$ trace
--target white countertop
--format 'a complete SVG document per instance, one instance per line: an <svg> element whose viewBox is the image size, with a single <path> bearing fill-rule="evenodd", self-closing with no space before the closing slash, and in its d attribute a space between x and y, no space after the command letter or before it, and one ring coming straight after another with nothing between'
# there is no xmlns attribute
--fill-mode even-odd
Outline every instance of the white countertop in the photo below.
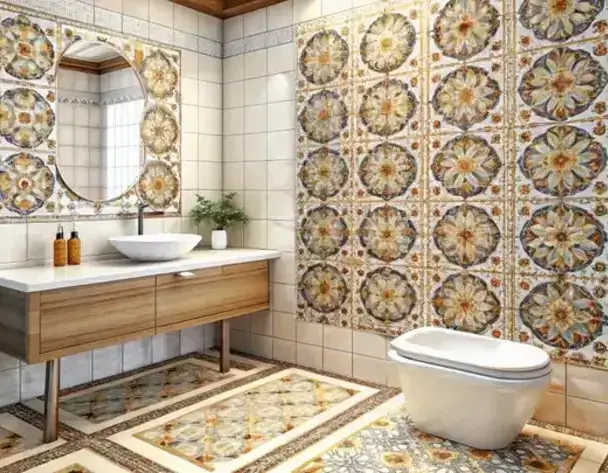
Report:
<svg viewBox="0 0 608 473"><path fill-rule="evenodd" d="M205 250L193 251L181 259L168 262L135 262L124 258L110 260L85 262L78 266L70 266L55 268L51 266L32 266L0 271L0 286L22 292L36 292L137 278L235 264L275 259L280 256L280 252L272 250L238 249L228 249L226 250Z"/></svg>

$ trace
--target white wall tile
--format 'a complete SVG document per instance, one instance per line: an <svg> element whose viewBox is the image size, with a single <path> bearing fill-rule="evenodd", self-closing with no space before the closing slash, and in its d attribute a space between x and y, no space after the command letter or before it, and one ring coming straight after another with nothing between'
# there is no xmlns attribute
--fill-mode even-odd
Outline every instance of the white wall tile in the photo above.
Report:
<svg viewBox="0 0 608 473"><path fill-rule="evenodd" d="M149 0L127 0L123 2L122 9L123 14L139 18L145 20L149 20Z"/></svg>
<svg viewBox="0 0 608 473"><path fill-rule="evenodd" d="M364 380L365 381L377 383L383 385L387 384L387 370L388 364L386 361L354 354L353 357L353 377Z"/></svg>
<svg viewBox="0 0 608 473"><path fill-rule="evenodd" d="M278 311L288 313L296 313L296 301L295 286L286 284L276 284L272 284L272 309ZM267 239L271 239L270 231Z"/></svg>
<svg viewBox="0 0 608 473"><path fill-rule="evenodd" d="M267 133L261 132L263 133L259 133L249 134L245 135L245 160L250 161L262 161L267 159Z"/></svg>
<svg viewBox="0 0 608 473"><path fill-rule="evenodd" d="M259 312L250 315L250 329L251 333L269 336L273 336L273 316L271 312L267 310Z"/></svg>
<svg viewBox="0 0 608 473"><path fill-rule="evenodd" d="M329 325L325 325L323 329L323 346L326 348L348 352L352 352L353 342L352 344L353 333L352 329L348 328L338 327Z"/></svg>
<svg viewBox="0 0 608 473"><path fill-rule="evenodd" d="M250 333L245 331L237 330L231 330L230 335L230 346L232 350L236 350L242 352L250 352Z"/></svg>
<svg viewBox="0 0 608 473"><path fill-rule="evenodd" d="M123 369L127 371L139 368L148 365L152 363L152 339L150 338L143 339L126 342L123 345Z"/></svg>
<svg viewBox="0 0 608 473"><path fill-rule="evenodd" d="M222 135L222 110L219 108L213 108L199 107L198 129L199 133L214 135Z"/></svg>
<svg viewBox="0 0 608 473"><path fill-rule="evenodd" d="M296 363L296 342L292 341L285 340L277 338L273 338L273 359L284 362L291 363Z"/></svg>
<svg viewBox="0 0 608 473"><path fill-rule="evenodd" d="M301 343L297 343L296 350L296 363L303 366L321 370L323 367L323 350L320 346L309 345Z"/></svg>
<svg viewBox="0 0 608 473"><path fill-rule="evenodd" d="M295 163L291 161L269 161L268 166L268 190L278 190L293 191L295 184Z"/></svg>
<svg viewBox="0 0 608 473"><path fill-rule="evenodd" d="M295 159L296 151L296 139L294 130L283 130L285 131L268 132L268 160L288 160Z"/></svg>
<svg viewBox="0 0 608 473"><path fill-rule="evenodd" d="M182 104L199 105L198 88L198 80L190 78L182 78Z"/></svg>
<svg viewBox="0 0 608 473"><path fill-rule="evenodd" d="M222 109L222 88L221 84L211 82L203 81L199 81L199 89L198 93L199 105L203 107Z"/></svg>
<svg viewBox="0 0 608 473"><path fill-rule="evenodd" d="M226 109L245 106L245 99L244 101L245 94L245 87L243 81L238 81L223 85L223 90L224 108Z"/></svg>
<svg viewBox="0 0 608 473"><path fill-rule="evenodd" d="M86 352L67 356L61 359L60 366L60 380L61 388L66 388L75 386L92 381L92 352Z"/></svg>
<svg viewBox="0 0 608 473"><path fill-rule="evenodd" d="M200 13L198 18L199 24L199 30L198 32L199 36L214 40L215 41L222 42L223 32L223 21L220 19L201 13Z"/></svg>
<svg viewBox="0 0 608 473"><path fill-rule="evenodd" d="M267 50L263 49L261 50L245 54L244 57L244 77L247 79L264 76L267 75Z"/></svg>
<svg viewBox="0 0 608 473"><path fill-rule="evenodd" d="M194 105L182 105L182 128L184 132L189 133L198 133L198 107Z"/></svg>
<svg viewBox="0 0 608 473"><path fill-rule="evenodd" d="M21 380L21 401L26 400L41 396L44 392L45 372L46 368L44 363L32 365L24 365L20 368Z"/></svg>
<svg viewBox="0 0 608 473"><path fill-rule="evenodd" d="M0 406L3 406L19 402L20 398L20 372L19 367L4 371L0 371Z"/></svg>
<svg viewBox="0 0 608 473"><path fill-rule="evenodd" d="M244 55L240 55L227 58L223 61L223 72L224 82L227 83L238 81L242 81L245 77L245 59Z"/></svg>
<svg viewBox="0 0 608 473"><path fill-rule="evenodd" d="M27 224L8 224L0 226L0 240L2 243L0 246L0 263L7 263L24 262L27 257L27 248L25 244L27 237Z"/></svg>
<svg viewBox="0 0 608 473"><path fill-rule="evenodd" d="M224 63L221 59L200 54L198 56L198 62L199 80L218 83L222 83L224 71ZM234 71L229 69L230 73L234 74L238 73L238 70ZM239 64L235 62L231 62L232 66Z"/></svg>
<svg viewBox="0 0 608 473"><path fill-rule="evenodd" d="M566 407L566 423L568 427L579 431L603 437L608 436L608 404L600 403L568 396Z"/></svg>
<svg viewBox="0 0 608 473"><path fill-rule="evenodd" d="M353 368L352 354L346 352L333 350L325 348L323 357L324 363L324 370L333 373L339 374L339 375L351 377L353 371L352 366Z"/></svg>
<svg viewBox="0 0 608 473"><path fill-rule="evenodd" d="M194 35L198 35L198 12L184 6L175 3L174 8L174 29L189 33Z"/></svg>
<svg viewBox="0 0 608 473"><path fill-rule="evenodd" d="M266 249L268 245L267 240L267 222L260 220L252 220L245 226L244 233L244 246L250 248L262 249Z"/></svg>
<svg viewBox="0 0 608 473"><path fill-rule="evenodd" d="M288 0L268 7L267 12L267 22L268 30L272 30L289 26L293 24L293 0Z"/></svg>
<svg viewBox="0 0 608 473"><path fill-rule="evenodd" d="M223 115L223 132L225 136L243 134L244 130L244 112L243 108L237 108L231 109L224 110Z"/></svg>
<svg viewBox="0 0 608 473"><path fill-rule="evenodd" d="M249 218L254 219L266 219L267 217L266 207L267 207L267 191L246 191L244 200L245 204L245 209Z"/></svg>
<svg viewBox="0 0 608 473"><path fill-rule="evenodd" d="M173 28L174 16L174 4L169 2L165 0L150 0L149 9L149 17L150 21L167 27Z"/></svg>
<svg viewBox="0 0 608 473"><path fill-rule="evenodd" d="M274 311L273 316L273 336L282 339L296 341L296 315L291 313L286 313L282 312Z"/></svg>
<svg viewBox="0 0 608 473"><path fill-rule="evenodd" d="M307 322L300 320L296 320L296 340L300 343L310 344L312 345L321 346L323 342L323 325L321 324Z"/></svg>
<svg viewBox="0 0 608 473"><path fill-rule="evenodd" d="M152 339L152 349L153 361L154 363L164 361L176 357L180 355L180 332L174 332L172 333L161 334L155 335Z"/></svg>
<svg viewBox="0 0 608 473"><path fill-rule="evenodd" d="M273 131L290 130L295 128L295 101L287 101L285 102L281 102L268 104L268 131Z"/></svg>
<svg viewBox="0 0 608 473"><path fill-rule="evenodd" d="M266 12L266 8L260 8L262 9L255 10L244 15L244 36L246 37L254 35L265 32L267 29Z"/></svg>
<svg viewBox="0 0 608 473"><path fill-rule="evenodd" d="M295 200L294 191L291 190L277 191L272 190L268 192L268 209L267 213L270 220L295 220Z"/></svg>
<svg viewBox="0 0 608 473"><path fill-rule="evenodd" d="M353 0L322 0L322 16L329 15L350 9L353 7Z"/></svg>
<svg viewBox="0 0 608 473"><path fill-rule="evenodd" d="M181 342L180 349L181 354L188 354L205 350L205 325L201 325L181 330L180 337Z"/></svg>
<svg viewBox="0 0 608 473"><path fill-rule="evenodd" d="M198 79L198 53L186 50L182 50L182 58L181 64L182 76L188 78Z"/></svg>
<svg viewBox="0 0 608 473"><path fill-rule="evenodd" d="M223 162L240 161L244 161L245 157L244 144L244 136L241 134L237 134L239 135L224 136L223 141Z"/></svg>
<svg viewBox="0 0 608 473"><path fill-rule="evenodd" d="M198 189L203 190L221 190L222 182L222 166L220 162L200 162L198 168Z"/></svg>
<svg viewBox="0 0 608 473"><path fill-rule="evenodd" d="M269 103L293 100L296 94L295 89L295 73L291 72L286 72L284 73L276 74L269 76L267 81L268 91L267 98Z"/></svg>
<svg viewBox="0 0 608 473"><path fill-rule="evenodd" d="M242 190L244 187L244 167L242 163L225 163L224 167L223 178L223 184L224 190L232 191L233 190Z"/></svg>
<svg viewBox="0 0 608 473"><path fill-rule="evenodd" d="M245 163L245 179L244 188L247 190L265 190L267 186L266 178L267 176L267 161L251 161Z"/></svg>
<svg viewBox="0 0 608 473"><path fill-rule="evenodd" d="M296 280L295 276L296 272L295 253L285 252L281 252L280 257L271 263L271 281L277 283L295 285Z"/></svg>
<svg viewBox="0 0 608 473"><path fill-rule="evenodd" d="M297 50L294 43L285 44L267 49L267 73L271 75L295 70L296 64Z"/></svg>
<svg viewBox="0 0 608 473"><path fill-rule="evenodd" d="M283 251L288 251L292 252L295 251L295 226L293 222L281 221L268 221L268 248Z"/></svg>
<svg viewBox="0 0 608 473"><path fill-rule="evenodd" d="M121 373L123 365L122 362L122 345L116 345L114 346L107 347L100 349L94 350L92 355L93 379L96 380Z"/></svg>
<svg viewBox="0 0 608 473"><path fill-rule="evenodd" d="M245 107L245 133L258 133L266 131L267 113L267 105L255 105L251 106Z"/></svg>
<svg viewBox="0 0 608 473"><path fill-rule="evenodd" d="M387 342L386 337L378 334L365 332L353 331L353 352L357 354L368 356L385 360L387 356Z"/></svg>
<svg viewBox="0 0 608 473"><path fill-rule="evenodd" d="M567 386L566 391L569 396L579 397L602 403L608 403L608 391L606 387L608 384L608 372L602 370L594 369L587 367L569 364L567 368Z"/></svg>
<svg viewBox="0 0 608 473"><path fill-rule="evenodd" d="M253 354L271 359L272 359L272 355L273 341L272 337L250 333L250 349Z"/></svg>
<svg viewBox="0 0 608 473"><path fill-rule="evenodd" d="M222 137L219 135L212 135L200 134L198 137L198 157L199 161L211 161L220 163L222 160Z"/></svg>
<svg viewBox="0 0 608 473"><path fill-rule="evenodd" d="M224 20L223 27L223 42L225 43L237 39L242 38L244 34L244 19L242 15L240 15Z"/></svg>
<svg viewBox="0 0 608 473"><path fill-rule="evenodd" d="M296 0L294 4L294 15L293 19L294 23L298 23L307 21L318 18L322 15L322 0ZM340 1L338 0L330 0L333 1Z"/></svg>
<svg viewBox="0 0 608 473"><path fill-rule="evenodd" d="M252 105L265 104L268 99L268 77L259 77L261 78L249 79L245 81L245 105Z"/></svg>
<svg viewBox="0 0 608 473"><path fill-rule="evenodd" d="M8 355L3 353L0 353L0 371L4 371L10 369L19 368L20 364L19 360Z"/></svg>

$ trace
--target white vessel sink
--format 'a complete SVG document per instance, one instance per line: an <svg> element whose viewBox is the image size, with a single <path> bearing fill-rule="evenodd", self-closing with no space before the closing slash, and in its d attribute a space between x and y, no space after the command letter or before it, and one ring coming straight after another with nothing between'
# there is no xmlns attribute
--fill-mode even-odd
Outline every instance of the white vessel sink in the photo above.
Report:
<svg viewBox="0 0 608 473"><path fill-rule="evenodd" d="M168 261L178 259L190 252L201 241L201 236L193 234L156 234L154 235L140 235L134 236L114 237L109 239L113 246L124 255L133 260L140 261Z"/></svg>

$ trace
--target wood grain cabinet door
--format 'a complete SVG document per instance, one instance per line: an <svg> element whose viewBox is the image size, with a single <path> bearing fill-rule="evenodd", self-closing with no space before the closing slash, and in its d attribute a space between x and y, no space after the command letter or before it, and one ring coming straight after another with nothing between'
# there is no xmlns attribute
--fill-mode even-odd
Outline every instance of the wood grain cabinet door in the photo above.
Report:
<svg viewBox="0 0 608 473"><path fill-rule="evenodd" d="M155 320L155 277L137 279L43 292L40 301L40 350L42 354L52 352L61 356L107 345L122 341L153 335Z"/></svg>
<svg viewBox="0 0 608 473"><path fill-rule="evenodd" d="M268 263L264 261L207 269L181 274L157 276L157 331L169 331L200 323L204 323L266 309L269 304Z"/></svg>

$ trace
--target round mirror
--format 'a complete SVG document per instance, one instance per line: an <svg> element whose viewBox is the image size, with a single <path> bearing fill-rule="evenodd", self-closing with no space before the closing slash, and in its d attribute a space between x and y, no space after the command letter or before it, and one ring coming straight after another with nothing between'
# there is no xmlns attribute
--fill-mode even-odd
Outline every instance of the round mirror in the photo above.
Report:
<svg viewBox="0 0 608 473"><path fill-rule="evenodd" d="M81 198L92 201L107 201L119 197L133 185L139 176L144 157L144 149L140 139L140 124L143 114L145 99L145 93L136 73L126 59L112 47L104 43L78 40L65 51L60 61L57 75L58 91L57 118L57 140L58 144L57 167L64 183Z"/></svg>

